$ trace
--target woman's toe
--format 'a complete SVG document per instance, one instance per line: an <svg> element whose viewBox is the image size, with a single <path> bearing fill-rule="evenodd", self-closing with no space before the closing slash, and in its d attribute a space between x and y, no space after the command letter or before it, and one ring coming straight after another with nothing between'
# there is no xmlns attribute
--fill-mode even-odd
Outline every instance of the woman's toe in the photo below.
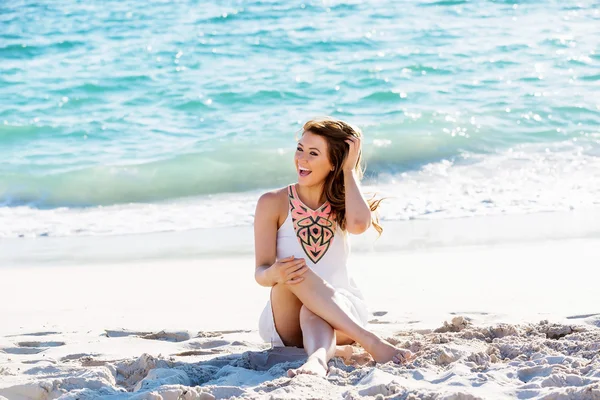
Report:
<svg viewBox="0 0 600 400"><path fill-rule="evenodd" d="M399 350L397 354L392 359L394 363L398 364L402 364L406 363L412 359L412 352L405 350L401 349L403 350Z"/></svg>

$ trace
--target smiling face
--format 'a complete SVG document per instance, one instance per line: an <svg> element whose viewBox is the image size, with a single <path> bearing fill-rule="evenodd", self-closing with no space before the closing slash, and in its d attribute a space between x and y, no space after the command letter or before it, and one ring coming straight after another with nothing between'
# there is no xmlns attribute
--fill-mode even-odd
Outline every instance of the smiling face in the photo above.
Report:
<svg viewBox="0 0 600 400"><path fill-rule="evenodd" d="M323 183L333 168L328 155L328 145L326 139L307 130L302 136L298 142L294 160L298 175L298 180L299 184L309 186L317 185Z"/></svg>

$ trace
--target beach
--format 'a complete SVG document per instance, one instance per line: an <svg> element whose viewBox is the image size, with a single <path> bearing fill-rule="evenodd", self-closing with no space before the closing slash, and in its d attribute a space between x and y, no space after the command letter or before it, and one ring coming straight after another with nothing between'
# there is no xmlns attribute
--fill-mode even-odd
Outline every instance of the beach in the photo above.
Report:
<svg viewBox="0 0 600 400"><path fill-rule="evenodd" d="M337 356L330 363L327 379L311 376L287 377L287 369L299 366L304 356L302 349L273 350L257 336L258 317L268 297L268 290L254 283L252 254L83 264L45 262L0 268L0 280L4 283L0 333L0 395L8 399L224 399L228 398L403 399L479 399L524 398L549 399L600 399L600 314L598 304L596 260L600 254L600 241L593 237L462 246L432 246L422 249L356 251L348 266L364 293L372 313L369 327L396 345L413 351L417 358L406 365L375 365L356 344L345 360Z"/></svg>
<svg viewBox="0 0 600 400"><path fill-rule="evenodd" d="M600 12L597 2L424 0L412 1L245 1L101 2L21 0L0 5L0 400L350 399L455 400L491 399L600 400L600 305L598 261L600 254L600 44L598 32ZM293 158L305 121L328 115L362 129L362 156L367 168L360 186L366 198L384 198L377 213L384 231L379 239L373 230L351 238L349 267L370 308L369 329L417 356L406 365L374 365L358 345L339 349L326 378L304 375L289 379L286 372L303 364L303 349L272 349L258 337L258 320L270 291L254 282L254 219L257 200L263 193L290 185L300 179Z"/></svg>

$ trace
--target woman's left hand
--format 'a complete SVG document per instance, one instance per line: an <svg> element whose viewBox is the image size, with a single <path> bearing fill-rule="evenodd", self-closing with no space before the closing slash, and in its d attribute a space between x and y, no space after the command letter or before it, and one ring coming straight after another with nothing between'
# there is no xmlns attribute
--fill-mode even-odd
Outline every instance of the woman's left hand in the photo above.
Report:
<svg viewBox="0 0 600 400"><path fill-rule="evenodd" d="M358 162L358 159L361 152L361 138L353 135L344 141L349 144L349 151L345 161L343 165L343 171L347 171L350 172L354 170Z"/></svg>

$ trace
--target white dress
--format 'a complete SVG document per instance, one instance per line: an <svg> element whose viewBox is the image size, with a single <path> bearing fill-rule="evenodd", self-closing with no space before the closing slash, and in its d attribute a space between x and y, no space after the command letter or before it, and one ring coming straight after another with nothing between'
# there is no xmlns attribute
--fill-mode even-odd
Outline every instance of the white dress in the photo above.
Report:
<svg viewBox="0 0 600 400"><path fill-rule="evenodd" d="M369 313L362 294L348 273L346 264L350 249L347 234L328 218L332 209L328 201L317 210L313 210L302 203L297 194L295 185L290 185L288 189L289 209L287 217L277 233L277 242L276 247L277 259L285 258L293 255L296 258L304 258L309 268L336 289L343 307L358 322L364 326L367 324ZM283 343L275 328L274 319L270 299L261 315L259 322L259 335L274 347L284 347Z"/></svg>

